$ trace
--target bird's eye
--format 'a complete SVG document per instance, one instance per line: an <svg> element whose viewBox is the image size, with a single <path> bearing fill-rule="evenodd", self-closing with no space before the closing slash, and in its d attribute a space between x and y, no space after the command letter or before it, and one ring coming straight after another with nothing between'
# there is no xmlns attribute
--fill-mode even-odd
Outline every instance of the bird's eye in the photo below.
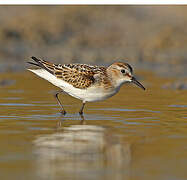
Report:
<svg viewBox="0 0 187 180"><path fill-rule="evenodd" d="M127 72L123 69L122 68L121 73L125 74Z"/></svg>

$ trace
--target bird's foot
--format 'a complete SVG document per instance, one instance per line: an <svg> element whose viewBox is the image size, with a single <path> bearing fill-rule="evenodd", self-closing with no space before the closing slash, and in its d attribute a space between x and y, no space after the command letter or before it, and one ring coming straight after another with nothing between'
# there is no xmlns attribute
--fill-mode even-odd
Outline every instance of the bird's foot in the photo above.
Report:
<svg viewBox="0 0 187 180"><path fill-rule="evenodd" d="M61 112L62 115L65 115L66 113L65 109L64 111L63 109Z"/></svg>
<svg viewBox="0 0 187 180"><path fill-rule="evenodd" d="M79 112L81 119L80 123L81 125L85 125L86 123L83 113L84 112Z"/></svg>
<svg viewBox="0 0 187 180"><path fill-rule="evenodd" d="M79 111L79 114L82 115L83 115L83 111Z"/></svg>

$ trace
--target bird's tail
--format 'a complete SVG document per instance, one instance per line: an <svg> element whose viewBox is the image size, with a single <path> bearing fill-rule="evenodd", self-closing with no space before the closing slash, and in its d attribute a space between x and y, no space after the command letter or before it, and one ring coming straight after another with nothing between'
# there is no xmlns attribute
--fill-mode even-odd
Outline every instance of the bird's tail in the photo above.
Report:
<svg viewBox="0 0 187 180"><path fill-rule="evenodd" d="M39 67L46 70L52 74L54 74L54 69L55 65L54 64L44 60L36 58L37 57L32 56L31 58L35 61L33 62L26 62L28 63ZM29 68L28 70L30 70Z"/></svg>

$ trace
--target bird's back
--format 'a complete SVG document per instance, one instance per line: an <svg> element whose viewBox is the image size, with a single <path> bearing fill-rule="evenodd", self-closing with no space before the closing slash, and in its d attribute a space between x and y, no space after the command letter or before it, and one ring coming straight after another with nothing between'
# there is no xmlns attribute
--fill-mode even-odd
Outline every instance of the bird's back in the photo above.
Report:
<svg viewBox="0 0 187 180"><path fill-rule="evenodd" d="M102 76L102 74L106 73L106 68L102 66L95 66L84 64L54 64L44 60L39 59L35 57L32 57L32 58L35 62L36 63L30 62L28 63L38 66L43 70L47 71L48 72L52 75L56 77L58 80L62 80L67 83L71 85L76 88L83 89L85 89L91 86L95 83L96 79L95 80L96 75ZM36 70L32 70L32 72L36 72ZM40 73L43 72L44 74L44 71L40 71ZM45 77L41 77L44 78L45 80ZM50 81L47 79L46 79L46 80Z"/></svg>

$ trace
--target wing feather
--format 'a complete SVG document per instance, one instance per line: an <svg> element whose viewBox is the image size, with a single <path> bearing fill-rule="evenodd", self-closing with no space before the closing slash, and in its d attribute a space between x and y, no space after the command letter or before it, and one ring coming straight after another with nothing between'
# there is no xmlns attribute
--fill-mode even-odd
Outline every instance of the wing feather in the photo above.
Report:
<svg viewBox="0 0 187 180"><path fill-rule="evenodd" d="M34 63L30 62L30 63L46 70L58 78L64 80L64 81L69 83L75 87L77 88L84 89L89 87L93 84L94 84L96 80L94 77L98 77L96 78L98 79L100 73L104 73L102 72L107 70L105 69L107 68L103 67L94 66L83 64L63 64L65 65L58 64L54 64L44 60L36 58L37 57L30 57L36 62Z"/></svg>

